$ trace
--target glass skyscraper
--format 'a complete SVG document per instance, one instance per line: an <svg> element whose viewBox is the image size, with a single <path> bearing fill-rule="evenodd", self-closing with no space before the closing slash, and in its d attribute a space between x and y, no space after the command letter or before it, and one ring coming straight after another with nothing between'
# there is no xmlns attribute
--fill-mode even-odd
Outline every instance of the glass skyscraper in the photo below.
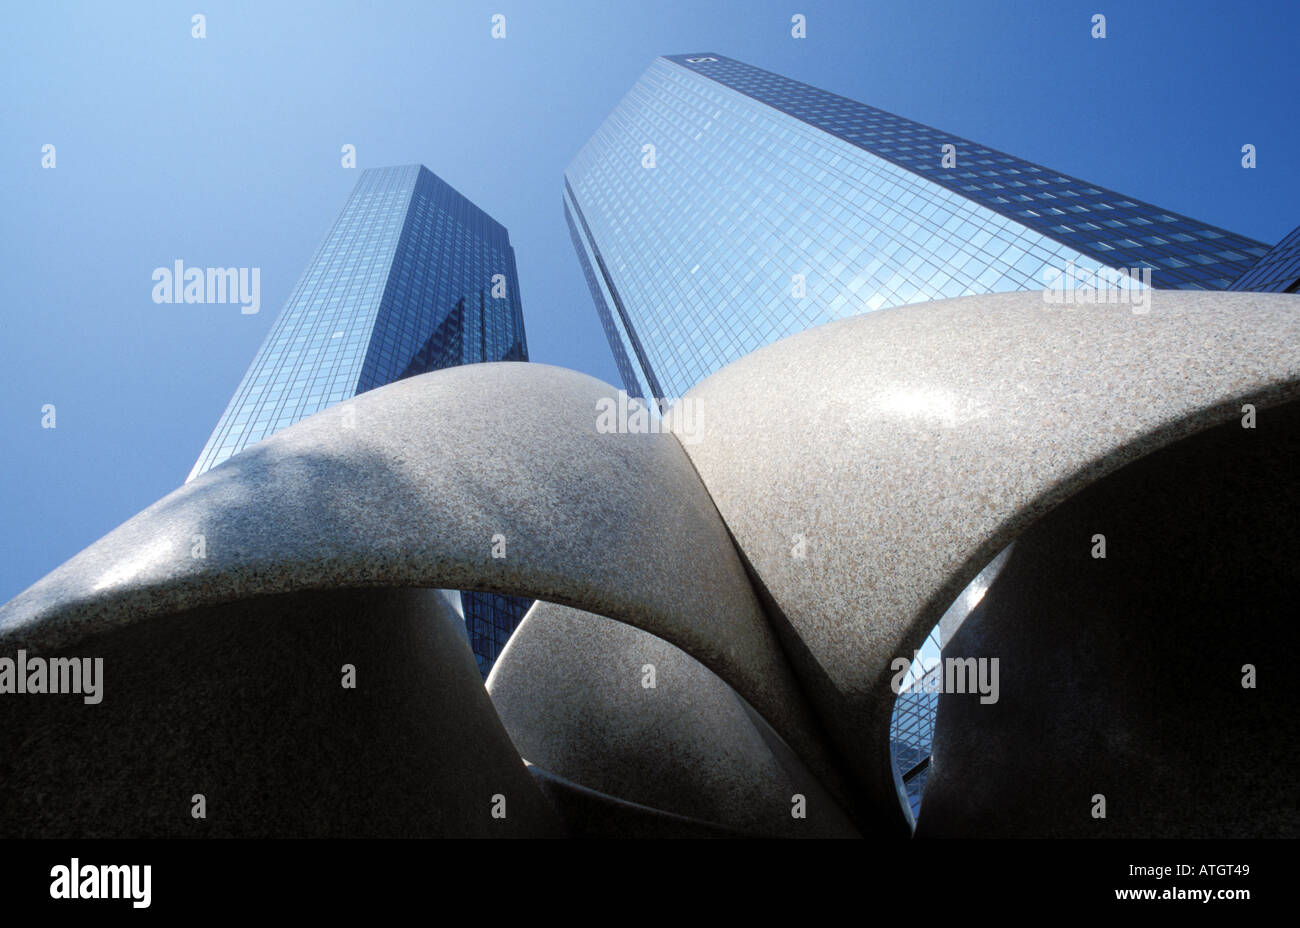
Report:
<svg viewBox="0 0 1300 928"><path fill-rule="evenodd" d="M188 477L192 479L257 441L345 399L406 377L461 364L492 361L526 361L528 356L514 253L507 229L421 164L364 170L336 222L312 258L252 362ZM460 598L470 640L482 673L486 672L530 603L528 599L464 592Z"/></svg>
<svg viewBox="0 0 1300 928"><path fill-rule="evenodd" d="M1153 288L1225 289L1269 251L1266 245L869 106L710 52L657 58L577 155L566 171L563 196L566 219L627 392L644 397L674 398L718 368L780 337L847 315L946 297L1044 287L1046 274L1071 264L1081 272L1150 268Z"/></svg>
<svg viewBox="0 0 1300 928"><path fill-rule="evenodd" d="M1040 289L1071 265L1077 275L1102 274L1134 287L1150 269L1150 286L1157 289L1286 288L1300 272L1300 229L1272 251L1261 243L852 100L711 52L657 58L573 159L565 174L562 203L574 245L627 393L668 404L706 376L762 346L817 324L878 309L962 295ZM898 697L890 736L901 800L913 814L920 809L938 696L915 687ZM938 628L925 646L938 655Z"/></svg>

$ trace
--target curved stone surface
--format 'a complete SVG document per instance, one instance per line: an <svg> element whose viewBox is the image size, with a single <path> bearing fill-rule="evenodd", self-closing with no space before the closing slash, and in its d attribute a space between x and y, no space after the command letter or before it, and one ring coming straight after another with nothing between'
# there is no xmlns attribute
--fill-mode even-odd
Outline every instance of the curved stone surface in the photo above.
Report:
<svg viewBox="0 0 1300 928"><path fill-rule="evenodd" d="M632 626L570 608L539 602L530 609L497 661L487 681L488 692L517 749L526 760L563 779L609 797L747 834L792 837L855 837L859 834L831 797L777 734L718 677L677 647ZM801 818L791 815L795 795L803 796ZM589 834L593 826L574 822L575 831Z"/></svg>
<svg viewBox="0 0 1300 928"><path fill-rule="evenodd" d="M528 772L562 818L570 836L578 838L703 838L708 839L753 837L745 833L709 822L697 820L635 804L588 788L565 779L528 762Z"/></svg>
<svg viewBox="0 0 1300 928"><path fill-rule="evenodd" d="M73 694L9 694L0 699L0 784L0 833L7 837L318 837L559 836L564 832L553 808L530 777L487 698L473 656L438 594L427 590L339 590L253 598L110 628L49 656L102 659L98 704ZM502 801L507 815L492 815Z"/></svg>
<svg viewBox="0 0 1300 928"><path fill-rule="evenodd" d="M1300 751L1291 662L1300 642L1295 619L1300 579L1300 487L1295 478L1300 452L1300 402L1262 412L1253 431L1232 421L1141 458L1071 498L1020 537L984 597L944 650L944 658L999 660L997 701L957 693L940 695L932 760L917 828L917 837L1297 837L1300 825L1293 789ZM1106 535L1106 558L1093 558L1093 534Z"/></svg>
<svg viewBox="0 0 1300 928"><path fill-rule="evenodd" d="M1047 305L1039 292L968 297L877 312L812 329L762 349L721 370L689 392L697 428L682 441L760 586L789 657L823 719L881 811L904 828L889 761L892 659L911 655L959 592L1008 542L1063 500L1124 464L1188 434L1240 417L1244 402L1262 409L1300 395L1300 296L1155 291L1147 314L1134 314L1127 305Z"/></svg>
<svg viewBox="0 0 1300 928"><path fill-rule="evenodd" d="M91 635L206 606L280 592L366 587L480 589L559 602L626 621L673 642L725 678L830 782L836 778L811 716L713 504L677 441L670 434L597 433L597 403L618 393L594 378L546 365L499 363L464 366L412 378L361 395L275 434L170 494L92 545L0 609L0 654L23 648L39 654L74 645ZM506 557L492 558L494 536L504 541ZM205 557L193 556L201 535Z"/></svg>

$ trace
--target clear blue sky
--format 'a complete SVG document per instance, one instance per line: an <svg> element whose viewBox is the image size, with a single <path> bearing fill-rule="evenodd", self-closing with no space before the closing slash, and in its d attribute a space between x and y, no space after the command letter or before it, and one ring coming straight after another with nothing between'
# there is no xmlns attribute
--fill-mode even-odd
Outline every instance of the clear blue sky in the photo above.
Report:
<svg viewBox="0 0 1300 928"><path fill-rule="evenodd" d="M826 88L1270 243L1300 223L1300 125L1296 104L1300 5L1293 2L1004 2L901 0L897 2L620 2L222 3L194 0L188 3L4 4L0 60L0 218L6 290L0 333L0 424L1 602L182 482L243 372L357 177L338 163L342 144L356 144L360 168L421 161L506 225L516 249L531 357L616 382L616 374L563 222L559 188L566 163L656 55L713 50ZM179 258L191 266L260 266L263 311L241 316L237 306L153 304L150 274ZM57 145L57 168L42 171L39 152L45 143ZM1108 39L1088 35L1094 12L1108 16ZM190 15L207 16L207 39L191 39ZM807 15L808 38L790 38L790 17ZM507 16L507 39L490 38L490 16ZM1258 169L1242 170L1240 148L1257 145ZM41 429L41 406L56 404L57 429Z"/></svg>

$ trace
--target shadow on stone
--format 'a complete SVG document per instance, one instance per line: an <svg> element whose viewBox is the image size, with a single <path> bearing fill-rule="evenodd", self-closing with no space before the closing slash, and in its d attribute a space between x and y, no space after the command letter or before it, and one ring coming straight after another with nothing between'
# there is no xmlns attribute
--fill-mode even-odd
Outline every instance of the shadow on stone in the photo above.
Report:
<svg viewBox="0 0 1300 928"><path fill-rule="evenodd" d="M184 612L85 638L66 654L103 658L103 702L89 706L77 695L9 695L0 700L0 726L7 744L0 756L0 815L5 837L316 837L559 836L560 822L525 770L483 688L470 650L433 590L344 590L263 597ZM355 667L355 688L343 687L344 664ZM202 795L207 817L194 819L195 795ZM496 796L504 796L506 817L493 817Z"/></svg>
<svg viewBox="0 0 1300 928"><path fill-rule="evenodd" d="M1291 787L1300 752L1294 703L1297 592L1300 588L1300 488L1295 479L1295 461L1300 458L1300 403L1263 411L1253 431L1233 421L1152 453L1079 493L1022 535L1001 573L944 652L944 657L999 659L999 701L982 705L978 696L946 693L940 697L931 769L919 817L917 836L1205 837L1298 836L1300 827ZM1105 534L1106 558L1092 557L1095 534ZM1256 668L1256 687L1242 686L1248 664ZM1105 818L1094 817L1098 797L1104 797Z"/></svg>

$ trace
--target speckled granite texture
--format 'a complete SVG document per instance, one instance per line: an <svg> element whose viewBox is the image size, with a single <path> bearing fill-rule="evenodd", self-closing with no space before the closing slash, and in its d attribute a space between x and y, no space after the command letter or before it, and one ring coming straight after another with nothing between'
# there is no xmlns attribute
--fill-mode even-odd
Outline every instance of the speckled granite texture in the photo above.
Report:
<svg viewBox="0 0 1300 928"><path fill-rule="evenodd" d="M855 837L858 833L822 786L767 724L715 675L677 647L629 625L554 604L536 603L516 630L487 680L487 689L516 747L527 761L570 782L642 806L726 826L743 834L792 837ZM803 816L792 816L795 796L802 796Z"/></svg>
<svg viewBox="0 0 1300 928"><path fill-rule="evenodd" d="M969 297L881 311L811 329L754 352L689 391L706 426L685 447L754 574L772 601L775 627L821 717L880 809L896 803L888 743L893 658L911 655L956 596L1003 547L1056 504L1129 461L1214 424L1240 419L1245 402L1262 409L1300 396L1300 296L1157 291L1148 314L1134 314L1128 305L1047 305L1038 292ZM794 557L797 535L805 538L804 557Z"/></svg>
<svg viewBox="0 0 1300 928"><path fill-rule="evenodd" d="M153 621L184 611L275 593L369 587L482 589L563 603L632 623L675 643L717 672L771 723L831 785L837 778L810 712L708 495L673 435L598 433L597 403L618 391L583 374L538 364L480 364L409 379L362 395L274 435L168 495L0 608L0 654L75 652L90 635ZM504 538L504 557L493 557L494 535ZM197 535L203 535L204 558L193 557Z"/></svg>
<svg viewBox="0 0 1300 928"><path fill-rule="evenodd" d="M427 837L451 834L479 837L544 837L564 834L560 820L528 774L485 693L472 653L434 591L401 589L343 590L256 597L119 626L79 641L71 653L104 658L104 700L93 707L74 695L0 695L0 784L0 835L7 837ZM354 686L344 687L344 664L355 669ZM505 817L492 816L496 796L503 797ZM203 818L194 817L195 796L203 796Z"/></svg>
<svg viewBox="0 0 1300 928"><path fill-rule="evenodd" d="M1237 420L1249 402L1262 424L1232 437L1264 445L1295 432L1282 407L1300 397L1300 296L1159 291L1144 315L1121 305L1046 305L1037 292L971 297L878 312L813 329L753 353L695 387L691 435L599 433L596 406L617 391L578 373L532 364L479 364L409 379L357 397L269 438L161 500L0 608L0 653L105 655L105 704L0 695L0 733L8 745L0 775L12 792L0 810L3 833L159 833L190 827L184 800L205 775L239 812L201 834L339 834L351 822L368 834L793 834L805 824L828 834L907 835L889 761L892 661L910 654L966 584L1009 542L1033 530L1052 540L1063 501L1124 484L1125 466L1153 454L1197 454L1189 437ZM415 648L420 623L448 624L434 594L410 601L399 588L485 589L569 606L541 608L508 648L491 683L500 718L479 685L463 682L470 651L452 630ZM1005 810L996 788L964 789L966 779L1015 776L954 729L937 741L935 805L922 811L922 834L963 833ZM341 711L314 688L337 685L338 641L394 668L383 695ZM1042 662L1044 644L1025 630L1036 614L992 593L968 630L994 629L1008 657ZM1019 601L1082 581L1071 559L1047 557L1029 575L1007 568L993 586L1019 581ZM481 785L502 780L519 803L510 825L482 818ZM986 744L1022 745L1042 732L1016 727L1027 675ZM770 799L803 786L813 806L836 814L780 823ZM1056 816L1070 766L1046 764L1037 806ZM1109 682L1066 653L1058 672L1070 675L1076 701ZM1156 724L1134 708L1101 699L1094 727ZM649 649L663 674L651 700L626 669ZM1059 739L1060 759L1092 744L1097 772L1125 757L1081 736ZM1149 815L1174 834L1194 815L1174 796ZM1116 597L1114 626L1155 621L1128 597ZM1145 532L1144 550L1158 552L1165 522L1136 519L1120 532ZM1300 563L1293 537L1270 528L1261 543ZM312 807L289 799L297 775L325 798ZM1210 504L1233 488L1228 479L1189 485ZM368 758L354 758L360 733L387 726ZM1294 767L1295 741L1275 740L1265 748ZM34 744L48 726L64 759ZM1197 647L1211 648L1211 632L1195 623ZM1183 770L1189 784L1218 766ZM1185 766L1199 755L1168 745Z"/></svg>

